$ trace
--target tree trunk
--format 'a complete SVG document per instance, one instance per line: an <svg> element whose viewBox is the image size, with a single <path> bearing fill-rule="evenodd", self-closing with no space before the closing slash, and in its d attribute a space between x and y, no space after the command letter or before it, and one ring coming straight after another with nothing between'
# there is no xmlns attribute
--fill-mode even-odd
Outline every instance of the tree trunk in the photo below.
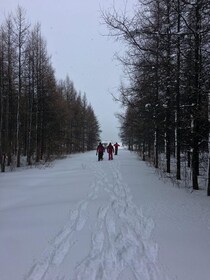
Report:
<svg viewBox="0 0 210 280"><path fill-rule="evenodd" d="M197 121L194 120L193 125L193 141L192 158L192 183L194 191L199 189L198 182L198 170L197 172L198 164L198 152L199 154L198 147L198 136Z"/></svg>
<svg viewBox="0 0 210 280"><path fill-rule="evenodd" d="M175 120L176 124L176 132L175 139L176 145L175 143L176 149L176 179L179 180L181 179L181 164L180 159L181 161L180 155L181 151L180 138L180 95L180 58L181 54L180 45L180 21L181 17L180 4L180 0L178 0L177 3L177 11L178 15L177 22L177 35L178 33L177 42L177 72L176 91L176 116Z"/></svg>

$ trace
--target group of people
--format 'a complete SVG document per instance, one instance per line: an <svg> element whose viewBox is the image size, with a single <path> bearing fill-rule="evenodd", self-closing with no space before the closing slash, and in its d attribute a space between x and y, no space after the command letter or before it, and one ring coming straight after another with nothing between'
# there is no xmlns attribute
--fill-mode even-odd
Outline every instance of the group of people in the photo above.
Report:
<svg viewBox="0 0 210 280"><path fill-rule="evenodd" d="M112 142L110 142L106 149L108 154L108 158L109 160L113 160L113 152L116 156L118 153L118 147L120 146L117 142L113 145L110 143ZM98 161L103 160L103 155L105 151L105 148L101 142L100 142L97 148L96 155L98 155Z"/></svg>

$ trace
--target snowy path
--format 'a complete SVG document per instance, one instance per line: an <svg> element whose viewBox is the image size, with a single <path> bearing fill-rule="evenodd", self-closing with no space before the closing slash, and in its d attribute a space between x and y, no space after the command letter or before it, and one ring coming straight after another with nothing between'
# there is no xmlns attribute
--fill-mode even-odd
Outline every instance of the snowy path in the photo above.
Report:
<svg viewBox="0 0 210 280"><path fill-rule="evenodd" d="M190 193L185 189L181 189L159 179L153 168L149 167L137 158L136 154L125 150L120 150L118 156L112 161L107 161L107 154L103 162L98 162L94 152L72 155L64 159L56 161L51 167L43 168L22 168L15 171L0 175L0 280L199 280L209 280L210 270L209 264L210 256L210 206L209 199L204 191Z"/></svg>
<svg viewBox="0 0 210 280"><path fill-rule="evenodd" d="M152 220L144 216L140 209L135 206L128 187L122 180L120 162L116 157L116 160L110 161L105 160L98 163L95 159L91 162L83 162L83 168L94 174L93 180L89 186L91 190L85 199L81 200L70 214L69 219L49 246L35 263L24 280L83 280L114 280L121 279L130 280L134 279L153 280L162 280L167 279L157 264L158 246L150 238L154 225ZM64 274L62 266L66 258L71 259L77 243L83 242L82 240L88 231L90 231L89 250L83 259L79 261L74 269ZM102 204L95 202L101 200Z"/></svg>

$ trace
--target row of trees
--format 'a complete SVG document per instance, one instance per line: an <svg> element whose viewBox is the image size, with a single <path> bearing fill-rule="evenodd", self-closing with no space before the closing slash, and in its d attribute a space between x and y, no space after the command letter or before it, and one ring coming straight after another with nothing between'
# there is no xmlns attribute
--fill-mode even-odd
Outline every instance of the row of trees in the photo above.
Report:
<svg viewBox="0 0 210 280"><path fill-rule="evenodd" d="M125 12L120 13L116 11L104 13L103 17L112 35L126 44L127 50L124 57L120 57L129 80L129 85L122 85L120 89L120 100L126 109L125 116L120 115L121 123L121 138L130 148L134 146L142 152L143 158L153 158L155 167L159 167L160 154L165 154L165 166L166 172L171 173L172 156L176 158L176 179L181 180L181 163L183 154L188 153L189 162L192 172L192 183L193 189L199 189L198 179L201 154L208 151L209 118L208 120L210 86L210 0L155 0L145 1L137 0L134 15L130 16ZM210 195L210 185L207 193Z"/></svg>
<svg viewBox="0 0 210 280"><path fill-rule="evenodd" d="M18 7L15 15L8 16L5 21L0 27L0 159L1 171L5 172L5 166L15 165L19 167L21 163L21 156L26 156L28 165L41 160L47 159L52 155L90 150L94 148L99 137L99 124L92 108L88 103L85 94L83 96L75 90L73 83L68 77L62 81L56 81L54 71L47 50L46 43L41 34L41 27L37 23L33 28L28 23L25 16L25 11L20 7Z"/></svg>

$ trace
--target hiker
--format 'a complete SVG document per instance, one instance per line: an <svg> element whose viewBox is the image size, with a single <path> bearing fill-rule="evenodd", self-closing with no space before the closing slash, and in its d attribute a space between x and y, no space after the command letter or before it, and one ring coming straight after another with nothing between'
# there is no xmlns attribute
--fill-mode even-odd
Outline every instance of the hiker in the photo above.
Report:
<svg viewBox="0 0 210 280"><path fill-rule="evenodd" d="M115 154L116 156L118 153L118 147L120 146L117 142L114 144Z"/></svg>
<svg viewBox="0 0 210 280"><path fill-rule="evenodd" d="M113 155L114 149L111 143L109 143L109 145L107 147L108 158L109 160L113 160Z"/></svg>
<svg viewBox="0 0 210 280"><path fill-rule="evenodd" d="M97 148L96 155L98 155L98 161L103 160L104 147L103 146L101 142L100 142Z"/></svg>

